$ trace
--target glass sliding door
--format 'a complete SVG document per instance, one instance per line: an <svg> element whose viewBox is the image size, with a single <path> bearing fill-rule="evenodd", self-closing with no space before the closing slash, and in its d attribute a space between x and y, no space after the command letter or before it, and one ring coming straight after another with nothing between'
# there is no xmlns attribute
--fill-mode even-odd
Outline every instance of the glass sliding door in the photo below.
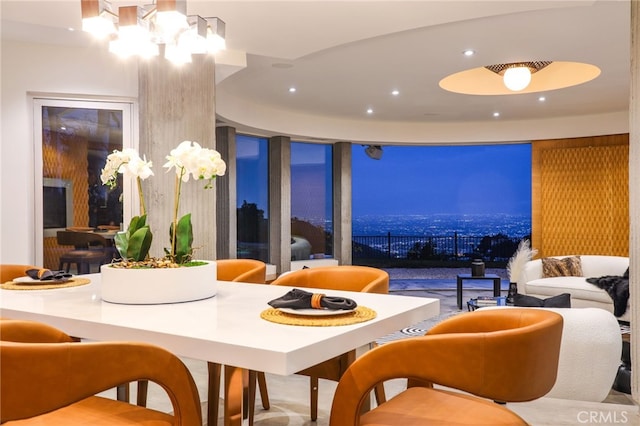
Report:
<svg viewBox="0 0 640 426"><path fill-rule="evenodd" d="M34 133L35 185L34 191L36 250L36 264L52 269L57 269L59 255L67 249L58 245L56 239L57 231L72 227L90 230L105 226L120 227L136 212L124 210L123 205L130 197L132 188L120 184L113 192L101 183L100 175L108 154L113 151L133 146L133 107L132 103L112 102L99 102L56 99L33 98Z"/></svg>

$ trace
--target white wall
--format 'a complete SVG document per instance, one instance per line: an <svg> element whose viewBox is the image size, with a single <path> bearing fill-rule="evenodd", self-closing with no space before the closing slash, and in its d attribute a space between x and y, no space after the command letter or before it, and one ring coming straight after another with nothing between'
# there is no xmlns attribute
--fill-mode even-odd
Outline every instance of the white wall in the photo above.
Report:
<svg viewBox="0 0 640 426"><path fill-rule="evenodd" d="M0 147L0 263L35 263L34 220L34 147L32 125L32 109L29 96L34 93L86 98L91 97L112 97L131 100L137 98L137 65L134 61L124 62L116 59L103 48L92 49L63 47L56 45L35 45L2 40L1 49L1 98L0 123L2 136Z"/></svg>

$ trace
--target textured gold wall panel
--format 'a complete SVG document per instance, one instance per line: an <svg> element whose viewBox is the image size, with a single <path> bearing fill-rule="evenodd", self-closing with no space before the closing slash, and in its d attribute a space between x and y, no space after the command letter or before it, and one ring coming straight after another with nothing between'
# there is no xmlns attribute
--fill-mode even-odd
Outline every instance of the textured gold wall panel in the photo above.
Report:
<svg viewBox="0 0 640 426"><path fill-rule="evenodd" d="M605 137L533 142L532 148L532 192L533 196L532 235L532 246L538 249L540 257L556 255L579 254L600 254L629 256L628 135L615 135Z"/></svg>

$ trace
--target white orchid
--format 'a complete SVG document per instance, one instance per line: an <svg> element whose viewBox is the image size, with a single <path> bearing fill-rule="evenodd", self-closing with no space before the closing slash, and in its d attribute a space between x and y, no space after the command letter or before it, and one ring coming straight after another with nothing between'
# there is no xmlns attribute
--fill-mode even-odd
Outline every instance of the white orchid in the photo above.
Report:
<svg viewBox="0 0 640 426"><path fill-rule="evenodd" d="M190 213L184 216L178 220L179 202L182 182L188 182L191 176L196 180L208 180L205 189L213 188L212 182L216 177L224 175L226 171L226 164L219 153L213 149L203 148L196 142L188 141L183 141L166 156L167 161L163 167L169 171L174 168L176 174L173 219L170 229L171 243L170 251L166 249L167 257L179 264L187 263L190 259L193 251L191 246L193 238ZM141 181L153 175L151 169L152 163L145 158L141 158L134 149L125 149L121 151L115 151L107 157L107 161L101 175L102 183L113 188L117 183L117 177L119 173L137 178L141 204L142 216L133 218L127 232L128 237L120 237L120 245L128 254L122 258L133 258L137 260L143 260L147 255L152 238L150 229L146 222L146 210L142 193ZM130 238L136 234L140 238Z"/></svg>
<svg viewBox="0 0 640 426"><path fill-rule="evenodd" d="M147 162L145 157L143 160L134 149L127 148L122 151L115 150L107 156L107 160L101 174L101 180L103 184L108 185L112 190L117 184L117 175L120 174L137 178L144 180L153 175L151 168L152 162Z"/></svg>
<svg viewBox="0 0 640 426"><path fill-rule="evenodd" d="M211 182L215 177L224 175L226 171L226 164L222 159L220 154L215 150L201 147L197 142L185 141L175 147L166 158L168 161L163 166L169 170L175 168L176 175L184 182L188 182L191 176L196 180L209 180L205 188L212 188Z"/></svg>

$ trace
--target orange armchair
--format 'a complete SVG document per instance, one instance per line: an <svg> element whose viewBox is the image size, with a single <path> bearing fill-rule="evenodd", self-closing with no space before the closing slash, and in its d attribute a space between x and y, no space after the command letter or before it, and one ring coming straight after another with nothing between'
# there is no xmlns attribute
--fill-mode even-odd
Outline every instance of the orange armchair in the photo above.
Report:
<svg viewBox="0 0 640 426"><path fill-rule="evenodd" d="M220 260L216 260L217 270L217 279L223 281L228 281L265 284L266 278L266 264L262 261L250 259L222 259Z"/></svg>
<svg viewBox="0 0 640 426"><path fill-rule="evenodd" d="M322 267L303 269L285 274L274 281L271 285L282 285L300 287L323 288L321 289L387 294L389 287L389 274L383 270L364 266L341 265L337 266ZM311 417L313 421L317 420L319 378L338 381L348 367L355 360L355 351L351 351L296 373L310 377L310 403ZM377 387L376 392L379 401L384 399L383 387Z"/></svg>
<svg viewBox="0 0 640 426"><path fill-rule="evenodd" d="M76 424L107 425L126 425L139 424L199 426L202 422L198 392L192 377L184 364L174 355L161 348L143 343L119 342L73 343L73 339L57 329L35 322L15 320L2 320L0 324L0 363L2 367L0 374L0 424L13 425L45 424L49 426ZM156 382L165 389L174 409L173 415L94 395L103 391L142 378Z"/></svg>
<svg viewBox="0 0 640 426"><path fill-rule="evenodd" d="M562 317L554 312L532 309L511 309L480 311L459 315L434 326L426 336L405 339L385 344L368 352L354 362L340 380L334 396L330 422L330 426L375 425L476 424L506 425L527 424L523 419L505 407L492 401L509 402L529 401L543 396L553 387L556 377L563 323ZM368 412L361 414L362 407L370 392L377 384L396 378L408 378L411 382L408 389ZM435 389L431 384L441 385L453 390ZM455 389L473 394L463 394Z"/></svg>
<svg viewBox="0 0 640 426"><path fill-rule="evenodd" d="M29 265L15 264L0 264L0 283L4 283L20 277L26 276L26 271L29 269L39 269L38 267Z"/></svg>

